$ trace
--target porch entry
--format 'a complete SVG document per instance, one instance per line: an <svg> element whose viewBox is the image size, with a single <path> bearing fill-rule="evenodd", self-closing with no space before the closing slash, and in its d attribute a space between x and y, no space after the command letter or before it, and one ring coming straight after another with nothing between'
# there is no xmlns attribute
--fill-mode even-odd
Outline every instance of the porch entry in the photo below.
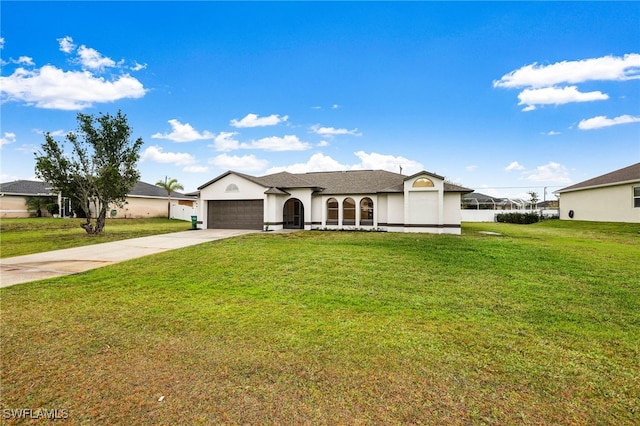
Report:
<svg viewBox="0 0 640 426"><path fill-rule="evenodd" d="M297 199L293 198L286 201L284 205L283 212L283 225L284 229L304 229L304 207L302 202Z"/></svg>

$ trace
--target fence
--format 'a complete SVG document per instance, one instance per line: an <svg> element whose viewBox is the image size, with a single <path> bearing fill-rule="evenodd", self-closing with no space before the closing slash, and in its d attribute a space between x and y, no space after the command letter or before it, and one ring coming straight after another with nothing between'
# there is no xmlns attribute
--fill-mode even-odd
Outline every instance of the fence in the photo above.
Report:
<svg viewBox="0 0 640 426"><path fill-rule="evenodd" d="M172 219L175 219L187 221L191 221L191 216L197 215L197 209L194 204L194 207L184 205L176 204L175 205L172 201L170 215Z"/></svg>

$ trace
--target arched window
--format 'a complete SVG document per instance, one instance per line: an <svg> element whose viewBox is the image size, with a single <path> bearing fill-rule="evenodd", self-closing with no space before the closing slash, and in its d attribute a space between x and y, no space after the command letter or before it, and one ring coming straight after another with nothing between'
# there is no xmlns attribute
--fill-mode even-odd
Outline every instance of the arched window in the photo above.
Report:
<svg viewBox="0 0 640 426"><path fill-rule="evenodd" d="M331 198L327 200L327 216L326 225L338 225L338 215L339 211L338 202L335 198Z"/></svg>
<svg viewBox="0 0 640 426"><path fill-rule="evenodd" d="M373 202L370 198L366 197L368 198L363 198L360 202L360 226L373 226L373 215L374 211Z"/></svg>
<svg viewBox="0 0 640 426"><path fill-rule="evenodd" d="M239 192L239 189L237 185L232 183L233 184L230 184L226 187L225 192Z"/></svg>
<svg viewBox="0 0 640 426"><path fill-rule="evenodd" d="M419 188L434 187L434 182L429 179L425 177L422 177L415 180L412 186L415 188Z"/></svg>
<svg viewBox="0 0 640 426"><path fill-rule="evenodd" d="M355 201L351 198L346 198L343 202L343 218L342 225L355 225L356 213L356 206Z"/></svg>

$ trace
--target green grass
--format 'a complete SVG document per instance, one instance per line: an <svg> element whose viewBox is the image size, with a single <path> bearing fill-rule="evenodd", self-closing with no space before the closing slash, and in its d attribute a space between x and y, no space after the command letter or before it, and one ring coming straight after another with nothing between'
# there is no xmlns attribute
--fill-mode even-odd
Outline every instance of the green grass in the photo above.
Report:
<svg viewBox="0 0 640 426"><path fill-rule="evenodd" d="M3 258L54 250L74 247L158 234L188 230L191 226L190 222L160 218L142 219L108 219L102 235L89 235L80 226L86 219L27 218L29 219L1 219L0 224L0 257Z"/></svg>
<svg viewBox="0 0 640 426"><path fill-rule="evenodd" d="M631 425L640 423L640 236L636 225L552 221L533 225L463 224L463 236L334 232L262 233L213 242L126 262L76 275L0 289L2 313L1 322L2 408L69 409L69 423L150 424L592 424Z"/></svg>

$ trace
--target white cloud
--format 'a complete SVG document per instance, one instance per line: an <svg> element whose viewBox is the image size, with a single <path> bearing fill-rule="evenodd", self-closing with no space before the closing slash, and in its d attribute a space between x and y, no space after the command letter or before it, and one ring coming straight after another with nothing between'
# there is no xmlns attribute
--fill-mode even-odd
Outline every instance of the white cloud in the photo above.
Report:
<svg viewBox="0 0 640 426"><path fill-rule="evenodd" d="M214 137L214 143L212 146L216 151L220 151L227 152L239 149L240 147L240 142L233 138L237 135L237 132L222 132Z"/></svg>
<svg viewBox="0 0 640 426"><path fill-rule="evenodd" d="M271 115L266 117L259 117L258 115L250 113L246 116L240 120L234 119L230 120L230 125L237 128L248 128L257 127L272 126L288 120L288 116L286 115L282 117L276 114Z"/></svg>
<svg viewBox="0 0 640 426"><path fill-rule="evenodd" d="M205 173L209 172L209 167L205 166L199 166L196 165L192 166L187 166L183 168L183 171L189 173Z"/></svg>
<svg viewBox="0 0 640 426"><path fill-rule="evenodd" d="M580 92L576 86L569 86L564 88L550 87L535 89L525 89L517 96L520 101L518 105L526 105L523 111L530 111L535 109L536 105L559 105L577 102L588 102L600 100L608 100L609 96L599 91L585 92Z"/></svg>
<svg viewBox="0 0 640 426"><path fill-rule="evenodd" d="M310 127L311 130L315 133L322 136L331 137L338 135L347 135L362 136L362 133L358 133L358 128L350 130L342 128L337 129L332 127L322 127L317 124Z"/></svg>
<svg viewBox="0 0 640 426"><path fill-rule="evenodd" d="M329 142L323 140L316 144L317 147L324 147L329 146Z"/></svg>
<svg viewBox="0 0 640 426"><path fill-rule="evenodd" d="M33 132L37 134L44 135L44 134L49 132L52 137L61 137L66 136L67 133L63 130L46 131L39 129L33 129Z"/></svg>
<svg viewBox="0 0 640 426"><path fill-rule="evenodd" d="M33 154L38 152L41 148L42 147L31 144L24 144L17 148L16 149L16 150L25 154Z"/></svg>
<svg viewBox="0 0 640 426"><path fill-rule="evenodd" d="M352 165L342 164L331 157L320 153L313 154L306 163L298 163L287 166L274 167L267 170L267 174L285 171L292 173L299 173L325 171L350 170L385 170L398 173L401 165L406 176L423 170L422 164L402 157L375 153L366 153L362 150L354 153L360 160L360 162Z"/></svg>
<svg viewBox="0 0 640 426"><path fill-rule="evenodd" d="M47 65L39 69L31 71L20 68L16 69L12 75L0 77L0 93L3 100L18 101L41 108L49 109L78 110L90 107L95 103L111 102L125 98L139 98L145 95L146 91L141 82L127 74L121 75L113 80L106 80L87 71L64 71L53 66Z"/></svg>
<svg viewBox="0 0 640 426"><path fill-rule="evenodd" d="M610 119L605 116L599 116L588 119L582 120L578 125L579 129L584 130L589 130L618 125L625 124L640 122L640 116L624 115Z"/></svg>
<svg viewBox="0 0 640 426"><path fill-rule="evenodd" d="M77 52L81 65L84 67L92 70L101 71L108 67L115 67L116 63L110 58L102 56L98 51L92 48L89 48L84 45L82 45L78 48Z"/></svg>
<svg viewBox="0 0 640 426"><path fill-rule="evenodd" d="M540 133L543 135L550 136L554 136L562 134L560 133L562 132L555 131L551 130L553 131L545 132Z"/></svg>
<svg viewBox="0 0 640 426"><path fill-rule="evenodd" d="M564 184L572 182L569 176L569 172L566 167L558 163L550 162L547 164L539 166L535 170L526 172L525 173L527 180L535 182L550 182Z"/></svg>
<svg viewBox="0 0 640 426"><path fill-rule="evenodd" d="M6 132L5 131L4 136L0 137L0 147L10 143L14 143L16 140L16 134L11 132Z"/></svg>
<svg viewBox="0 0 640 426"><path fill-rule="evenodd" d="M395 172L399 172L401 166L404 175L410 175L422 171L424 168L421 163L411 160L401 156L397 156L374 153L366 153L363 151L359 151L354 153L361 161L361 163L351 168L356 169L371 169L375 170L380 169Z"/></svg>
<svg viewBox="0 0 640 426"><path fill-rule="evenodd" d="M240 156L231 156L226 154L222 154L208 160L209 163L215 166L226 170L249 171L253 172L263 170L268 165L268 161L256 158L254 155Z"/></svg>
<svg viewBox="0 0 640 426"><path fill-rule="evenodd" d="M286 135L283 137L275 137L277 136L263 138L258 140L254 140L247 144L241 144L240 148L247 149L259 149L269 151L297 151L306 150L311 148L311 144L302 141L295 135Z"/></svg>
<svg viewBox="0 0 640 426"><path fill-rule="evenodd" d="M341 106L337 104L333 104L332 107L332 109L339 109Z"/></svg>
<svg viewBox="0 0 640 426"><path fill-rule="evenodd" d="M12 60L13 63L29 66L34 66L35 64L33 60L33 58L26 56L21 56L16 60Z"/></svg>
<svg viewBox="0 0 640 426"><path fill-rule="evenodd" d="M56 40L59 42L59 47L61 51L68 54L72 52L75 48L76 47L71 36L66 36L64 37Z"/></svg>
<svg viewBox="0 0 640 426"><path fill-rule="evenodd" d="M516 161L511 162L508 166L503 169L508 172L515 170L525 170L523 169L525 168Z"/></svg>
<svg viewBox="0 0 640 426"><path fill-rule="evenodd" d="M515 88L525 87L538 88L552 86L563 83L574 84L589 81L622 81L640 78L640 53L626 54L622 57L608 56L575 61L563 61L548 65L540 65L536 63L524 66L505 75L493 83L494 87Z"/></svg>
<svg viewBox="0 0 640 426"><path fill-rule="evenodd" d="M196 159L190 153L184 153L164 152L162 147L155 145L147 148L143 151L140 157L141 161L148 161L160 163L170 163L179 166L184 166L196 163Z"/></svg>
<svg viewBox="0 0 640 426"><path fill-rule="evenodd" d="M131 68L132 71L139 71L147 68L147 64L140 64L137 62L134 63L136 64L132 67Z"/></svg>
<svg viewBox="0 0 640 426"><path fill-rule="evenodd" d="M172 127L172 133L156 133L151 136L152 138L161 139L167 139L176 142L189 142L199 140L213 139L216 135L206 130L201 133L197 131L188 123L182 124L176 119L171 119L167 121Z"/></svg>
<svg viewBox="0 0 640 426"><path fill-rule="evenodd" d="M469 172L475 172L473 171L477 170L478 166L476 165L470 165L465 167L465 170Z"/></svg>
<svg viewBox="0 0 640 426"><path fill-rule="evenodd" d="M287 166L282 166L270 168L266 173L269 174L285 171L292 173L300 173L313 172L328 171L347 170L351 169L351 166L341 164L332 158L321 153L317 153L312 155L306 163L297 163Z"/></svg>
<svg viewBox="0 0 640 426"><path fill-rule="evenodd" d="M4 37L0 37L0 49L3 49L4 47L5 41Z"/></svg>

